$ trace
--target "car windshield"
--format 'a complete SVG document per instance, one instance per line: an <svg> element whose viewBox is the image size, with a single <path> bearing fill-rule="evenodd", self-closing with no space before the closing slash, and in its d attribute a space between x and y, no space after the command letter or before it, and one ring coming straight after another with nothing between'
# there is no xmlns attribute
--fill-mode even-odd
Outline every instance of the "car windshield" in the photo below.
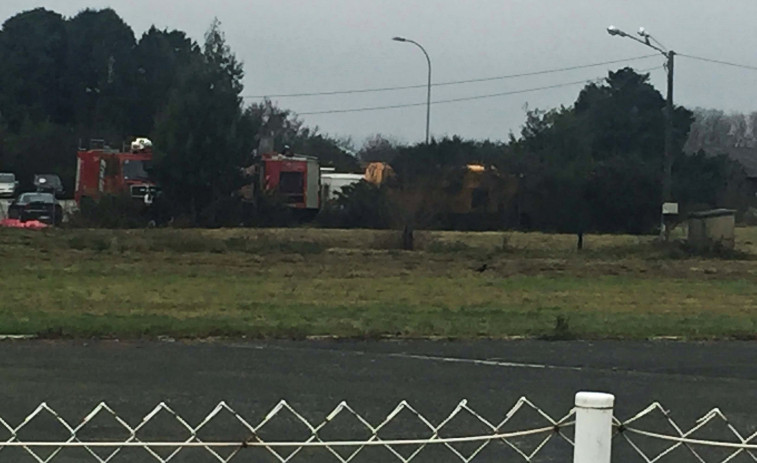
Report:
<svg viewBox="0 0 757 463"><path fill-rule="evenodd" d="M28 204L34 202L53 203L54 199L53 195L49 193L24 193L18 197L18 203L23 204Z"/></svg>
<svg viewBox="0 0 757 463"><path fill-rule="evenodd" d="M125 180L149 179L148 173L145 171L144 161L140 160L125 160L123 164L123 175Z"/></svg>
<svg viewBox="0 0 757 463"><path fill-rule="evenodd" d="M0 183L10 183L15 182L15 175L11 173L0 173Z"/></svg>

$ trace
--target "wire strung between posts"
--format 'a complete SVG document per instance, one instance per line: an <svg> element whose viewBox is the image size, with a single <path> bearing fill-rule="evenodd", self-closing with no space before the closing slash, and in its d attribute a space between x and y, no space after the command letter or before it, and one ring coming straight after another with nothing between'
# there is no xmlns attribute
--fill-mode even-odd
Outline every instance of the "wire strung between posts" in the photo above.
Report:
<svg viewBox="0 0 757 463"><path fill-rule="evenodd" d="M569 82L525 89L464 97L431 101L432 105L478 100L533 92L595 82L604 79L604 76L591 79L585 79L578 81ZM331 110L300 112L296 114L303 116L310 115L331 114L357 112L362 112L403 108L423 106L427 106L427 102L420 102L418 103L411 103L381 106ZM647 72L662 69L662 65L661 66L641 70L638 72Z"/></svg>
<svg viewBox="0 0 757 463"><path fill-rule="evenodd" d="M680 444L697 445L712 447L729 448L744 450L757 450L757 443L752 444L744 442L745 443L740 443L695 439L684 437L667 435L627 427L623 430L648 437L664 440L676 442Z"/></svg>
<svg viewBox="0 0 757 463"><path fill-rule="evenodd" d="M560 72L583 69L605 65L645 59L658 56L657 54L650 54L635 57L581 65L538 71L490 77L432 83L432 87L446 86L502 80L514 78L542 75ZM308 92L281 94L257 95L248 95L242 97L249 99L280 98L301 97L324 96L346 94L354 94L378 92L393 91L422 88L427 88L428 84L418 84L414 85L359 89L316 92Z"/></svg>
<svg viewBox="0 0 757 463"><path fill-rule="evenodd" d="M683 54L675 54L678 56L700 61L707 62L729 66L734 67L751 70L757 70L757 66L754 66L736 63L713 59L691 55Z"/></svg>
<svg viewBox="0 0 757 463"><path fill-rule="evenodd" d="M457 437L448 438L434 437L426 439L370 440L364 441L322 441L288 442L280 441L268 442L262 441L230 442L205 442L201 441L161 442L144 442L140 441L120 442L84 442L80 441L62 442L26 442L16 441L0 443L0 450L4 447L61 447L65 448L78 447L117 447L121 448L132 447L222 447L309 447L345 447L368 446L391 446L462 443L500 440L555 432L555 426L549 426L535 429L489 435Z"/></svg>

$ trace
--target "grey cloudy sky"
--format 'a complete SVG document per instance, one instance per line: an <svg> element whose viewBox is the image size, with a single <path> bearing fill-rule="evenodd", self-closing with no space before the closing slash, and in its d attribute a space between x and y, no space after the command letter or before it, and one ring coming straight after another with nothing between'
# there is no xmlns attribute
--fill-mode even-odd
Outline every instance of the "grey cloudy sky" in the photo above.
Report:
<svg viewBox="0 0 757 463"><path fill-rule="evenodd" d="M641 24L665 45L680 53L757 66L756 0L245 0L1 0L0 17L4 20L23 10L42 6L70 17L85 7L111 7L140 35L150 26L183 30L199 42L214 16L220 19L232 50L246 65L246 96L414 85L426 83L426 63L421 51L413 46L391 41L391 36L402 35L420 42L431 55L434 82L456 81L560 68L647 55L655 52L630 40L609 36L604 29L611 24L633 33ZM467 138L506 139L510 131L518 132L524 120L524 104L531 108L549 108L573 103L582 85L578 84L546 90L432 106L431 132L434 137L457 134ZM757 72L679 57L676 62L675 99L677 104L749 112L757 109ZM359 144L369 135L379 133L407 142L423 141L425 130L425 106L389 110L302 116L306 123L334 136L350 136ZM432 101L514 91L598 78L622 64L473 84L434 87ZM301 98L274 98L280 105L300 113L316 111L426 102L425 88L389 92ZM628 63L637 69L651 69L653 84L664 93L665 81L662 55Z"/></svg>

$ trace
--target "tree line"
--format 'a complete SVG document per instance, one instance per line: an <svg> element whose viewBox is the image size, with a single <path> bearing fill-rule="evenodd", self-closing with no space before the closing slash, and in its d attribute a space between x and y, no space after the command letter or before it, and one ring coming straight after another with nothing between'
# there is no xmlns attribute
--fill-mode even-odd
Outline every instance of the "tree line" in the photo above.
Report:
<svg viewBox="0 0 757 463"><path fill-rule="evenodd" d="M517 193L500 223L512 228L578 233L589 232L612 232L651 233L659 226L662 191L665 99L649 82L649 75L624 68L608 74L604 81L586 84L572 105L548 110L527 110L526 119L519 134L511 134L507 142L479 142L450 138L434 141L430 145L400 146L380 137L369 140L360 154L370 160L390 160L400 173L410 176L447 166L481 163L491 165L514 176L518 184ZM757 117L698 108L692 111L676 105L673 117L674 162L672 168L672 193L680 208L680 217L685 218L689 212L718 207L736 208L740 216L755 206L755 186L748 177L743 165L726 155L732 147L755 147ZM350 207L350 198L343 198L344 207ZM443 228L450 223L436 223Z"/></svg>
<svg viewBox="0 0 757 463"><path fill-rule="evenodd" d="M136 136L149 136L155 142L155 175L162 186L164 201L172 216L185 216L193 224L220 225L223 209L234 206L234 193L242 184L239 167L248 164L261 137L272 137L277 148L287 144L297 153L317 156L323 164L348 172L360 172L367 161L389 162L404 185L432 183L456 167L474 163L493 167L517 180L517 194L509 209L494 226L574 232L592 231L645 233L654 230L659 220L664 132L664 98L649 82L649 75L625 68L610 73L604 81L585 85L573 105L547 110L528 110L521 132L504 141L480 141L449 137L424 144L404 145L377 134L356 150L350 140L337 139L305 125L295 114L268 101L245 105L242 97L244 68L227 44L218 20L211 24L201 44L180 31L151 28L137 39L132 29L111 9L85 10L70 19L41 7L9 18L0 29L0 58L5 66L0 76L0 171L14 171L26 187L35 173L58 173L69 191L73 190L76 145L94 138L118 143ZM754 117L734 118L727 135L722 135L726 116L718 111L674 109L674 136L673 195L684 211L725 205L743 210L750 206L750 187L742 167L721 154L713 139L724 145L754 146ZM419 215L420 206L411 212L385 189L364 185L348 189L339 199L337 209L351 212L337 224L359 226L392 226L392 215ZM453 226L425 210L421 226Z"/></svg>
<svg viewBox="0 0 757 463"><path fill-rule="evenodd" d="M261 135L275 134L277 143L285 143L306 154L317 154L325 164L348 170L359 169L358 161L348 151L347 143L305 126L295 115L267 101L245 106L241 98L243 67L228 46L218 20L211 24L202 43L197 43L180 31L151 28L138 39L131 28L111 9L85 10L70 19L42 7L21 13L7 20L0 31L0 59L4 63L0 78L0 170L14 172L27 189L35 173L58 173L63 180L67 191L73 192L77 147L94 139L106 140L116 147L138 135L153 138L156 148L155 173L165 188L165 194L177 214L188 214L195 220L218 199L228 196L239 184L238 168L249 161Z"/></svg>

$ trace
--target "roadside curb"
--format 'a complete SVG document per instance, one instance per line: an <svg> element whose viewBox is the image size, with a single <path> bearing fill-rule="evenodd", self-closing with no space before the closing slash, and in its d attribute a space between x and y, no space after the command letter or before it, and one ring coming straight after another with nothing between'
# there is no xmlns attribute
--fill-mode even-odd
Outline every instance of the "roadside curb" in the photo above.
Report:
<svg viewBox="0 0 757 463"><path fill-rule="evenodd" d="M26 340L30 340L39 338L37 337L39 336L32 334L0 334L0 341Z"/></svg>

